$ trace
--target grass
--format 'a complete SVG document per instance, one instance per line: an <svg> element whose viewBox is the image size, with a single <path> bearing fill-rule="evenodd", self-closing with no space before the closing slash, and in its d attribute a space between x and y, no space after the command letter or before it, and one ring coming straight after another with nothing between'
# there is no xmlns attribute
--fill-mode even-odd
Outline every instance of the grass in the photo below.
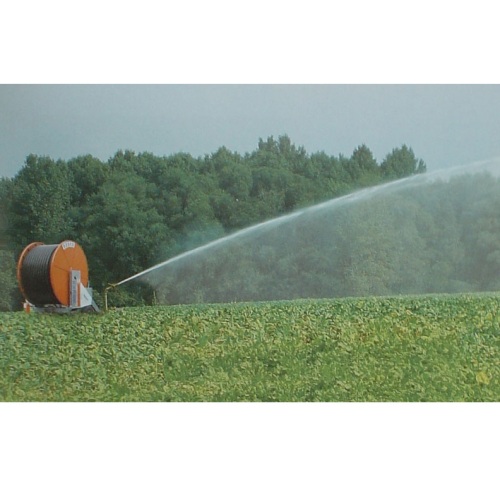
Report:
<svg viewBox="0 0 500 500"><path fill-rule="evenodd" d="M441 401L500 401L500 294L479 294L277 302L128 308L101 314L78 314L67 316L8 313L0 314L0 400L7 401Z"/></svg>

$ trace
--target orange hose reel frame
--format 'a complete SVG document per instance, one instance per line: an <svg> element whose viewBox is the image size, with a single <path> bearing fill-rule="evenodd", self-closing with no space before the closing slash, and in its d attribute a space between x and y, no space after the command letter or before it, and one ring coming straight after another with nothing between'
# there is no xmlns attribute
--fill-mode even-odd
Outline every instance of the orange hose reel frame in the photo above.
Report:
<svg viewBox="0 0 500 500"><path fill-rule="evenodd" d="M60 243L52 255L50 262L50 280L53 292L62 305L70 305L70 270L79 270L81 273L80 280L84 287L88 287L88 266L86 257L81 247L77 243L67 240Z"/></svg>
<svg viewBox="0 0 500 500"><path fill-rule="evenodd" d="M88 267L87 260L82 248L76 242L69 240L65 240L58 245L52 254L49 265L49 270L50 282L53 293L61 305L70 306L70 270L80 270L80 280L84 287L88 287ZM44 244L40 242L34 242L27 246L22 252L18 261L17 270L17 275L21 290L24 296L26 296L21 284L20 276L23 260L30 251L37 246Z"/></svg>

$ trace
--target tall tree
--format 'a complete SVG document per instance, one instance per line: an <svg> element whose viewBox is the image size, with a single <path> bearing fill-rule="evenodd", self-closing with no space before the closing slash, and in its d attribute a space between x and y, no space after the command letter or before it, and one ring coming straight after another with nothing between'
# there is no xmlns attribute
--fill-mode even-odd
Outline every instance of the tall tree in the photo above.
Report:
<svg viewBox="0 0 500 500"><path fill-rule="evenodd" d="M160 261L226 234L276 216L350 192L362 186L379 183L381 174L388 179L425 171L425 165L414 157L413 151L405 146L391 151L380 168L366 144L356 148L350 158L319 153L308 155L303 147L296 147L287 135L260 139L256 150L242 156L223 147L201 159L184 153L163 157L130 151L118 151L106 164L88 154L65 162L31 155L15 179L0 181L0 208L4 203L5 210L0 216L0 243L18 251L30 241L58 242L66 238L76 239L84 246L91 271L92 284L98 290L107 284L127 277ZM370 254L361 250L378 230L380 236L391 231L391 216L385 215L386 221L365 225L360 232L347 226L341 232L330 230L329 245L312 233L324 234L325 226L297 236L301 251L281 254L271 245L277 240L269 233L257 251L249 248L237 270L217 283L219 299L225 296L225 290L233 290L237 297L263 296L269 277L276 277L272 292L279 290L279 297L330 294L337 295L345 284L344 273L331 274L330 268L346 269L339 260L343 248L341 244L351 233L359 248L345 247L347 256L360 267L365 259L371 266L367 276L351 276L350 293L361 293L365 290L388 290L396 283L391 277L395 262L403 263L395 251L382 240L375 243ZM223 261L217 270L197 273L192 280L194 284L203 275L208 289L213 286L213 278L227 267ZM412 240L418 224L403 230L405 239ZM185 277L176 284L182 297ZM292 267L300 282L286 274ZM289 250L285 238L275 244ZM14 259L5 257L5 261L15 270ZM8 232L2 236L2 227L8 219ZM226 261L240 262L236 255L231 255ZM255 264L255 254L262 257ZM241 283L249 287L244 293Z"/></svg>
<svg viewBox="0 0 500 500"><path fill-rule="evenodd" d="M9 235L17 250L33 241L40 241L48 243L57 243L66 238L72 233L72 220L69 212L71 195L70 180L66 163L62 161L56 162L47 157L38 157L30 154L27 159L25 165L14 179L9 195Z"/></svg>
<svg viewBox="0 0 500 500"><path fill-rule="evenodd" d="M9 195L12 184L12 180L7 178L0 178L0 311L9 311L15 309L16 301L18 309L20 306L19 293L17 289L15 270L15 256L10 243L8 235L9 201Z"/></svg>
<svg viewBox="0 0 500 500"><path fill-rule="evenodd" d="M381 176L379 166L370 149L364 144L355 149L348 164L352 180L361 187L371 185L378 182Z"/></svg>
<svg viewBox="0 0 500 500"><path fill-rule="evenodd" d="M158 248L168 239L169 231L154 206L154 201L148 194L148 184L140 176L128 174L125 178L115 171L97 193L90 196L82 226L81 241L94 267L93 272L94 279L101 287L110 282L115 282L130 276L157 262Z"/></svg>
<svg viewBox="0 0 500 500"><path fill-rule="evenodd" d="M7 178L0 178L0 249L8 247L8 233L7 235L8 227L9 203L8 201L9 192L12 185L12 181Z"/></svg>
<svg viewBox="0 0 500 500"><path fill-rule="evenodd" d="M403 147L393 149L384 159L381 164L382 175L386 179L392 180L416 174L424 173L426 170L426 166L423 160L416 158L413 150L405 145L401 146Z"/></svg>
<svg viewBox="0 0 500 500"><path fill-rule="evenodd" d="M90 155L76 157L68 161L67 164L70 181L71 203L72 207L76 206L80 206L84 204L88 197L96 193L110 174L110 170L109 166Z"/></svg>

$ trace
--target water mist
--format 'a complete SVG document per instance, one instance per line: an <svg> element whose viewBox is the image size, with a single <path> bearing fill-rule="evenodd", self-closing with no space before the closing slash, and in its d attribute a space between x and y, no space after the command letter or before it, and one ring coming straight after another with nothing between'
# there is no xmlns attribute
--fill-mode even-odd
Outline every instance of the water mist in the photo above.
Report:
<svg viewBox="0 0 500 500"><path fill-rule="evenodd" d="M159 303L189 303L275 300L285 299L455 292L467 292L500 290L500 158L468 165L431 172L365 189L275 218L233 233L169 259L119 282L115 286L139 279L154 286Z"/></svg>

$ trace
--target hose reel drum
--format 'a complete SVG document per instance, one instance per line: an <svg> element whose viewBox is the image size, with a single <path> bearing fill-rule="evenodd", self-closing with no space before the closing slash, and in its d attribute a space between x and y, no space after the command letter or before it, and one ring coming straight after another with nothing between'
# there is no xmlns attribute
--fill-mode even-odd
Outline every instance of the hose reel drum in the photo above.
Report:
<svg viewBox="0 0 500 500"><path fill-rule="evenodd" d="M25 299L25 311L46 312L57 312L61 313L77 311L99 311L98 307L92 299L92 290L89 286L87 260L82 248L75 241L66 240L58 244L46 245L40 242L31 243L23 250L18 260L17 269L17 277L20 289Z"/></svg>

